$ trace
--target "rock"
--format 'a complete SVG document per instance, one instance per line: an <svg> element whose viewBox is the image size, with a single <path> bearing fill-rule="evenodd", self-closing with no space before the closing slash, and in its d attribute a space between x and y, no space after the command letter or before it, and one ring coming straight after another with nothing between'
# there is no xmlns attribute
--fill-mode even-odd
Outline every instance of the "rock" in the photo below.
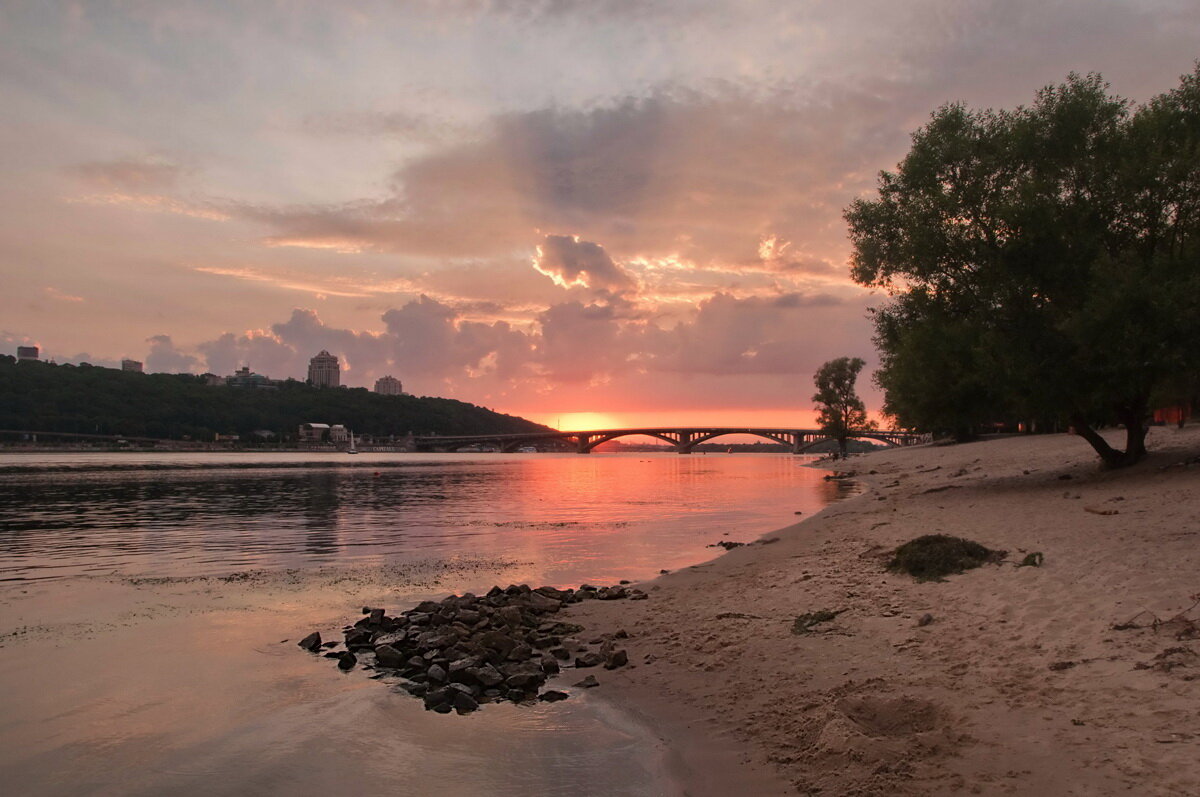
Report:
<svg viewBox="0 0 1200 797"><path fill-rule="evenodd" d="M526 699L526 693L518 689L511 689L506 692L505 697L510 701L519 703Z"/></svg>
<svg viewBox="0 0 1200 797"><path fill-rule="evenodd" d="M453 709L450 703L442 703L433 707L432 710L438 713L446 714L450 713Z"/></svg>
<svg viewBox="0 0 1200 797"><path fill-rule="evenodd" d="M533 654L533 649L527 644L523 643L519 643L511 650L507 658L514 661L525 661L531 658Z"/></svg>
<svg viewBox="0 0 1200 797"><path fill-rule="evenodd" d="M447 673L445 669L438 664L434 664L427 669L426 674L430 681L434 683L440 684L445 682L447 678Z"/></svg>
<svg viewBox="0 0 1200 797"><path fill-rule="evenodd" d="M559 611L561 607L561 601L547 597L538 592L533 592L528 595L529 606L533 611L544 613L551 613Z"/></svg>
<svg viewBox="0 0 1200 797"><path fill-rule="evenodd" d="M311 652L318 652L321 647L322 642L319 632L312 632L301 640L298 644L298 646Z"/></svg>
<svg viewBox="0 0 1200 797"><path fill-rule="evenodd" d="M600 590L597 594L597 598L601 600L615 600L627 598L627 591L624 587L618 586L615 586Z"/></svg>
<svg viewBox="0 0 1200 797"><path fill-rule="evenodd" d="M446 689L435 689L427 691L423 698L423 701L426 709L431 709L440 704L448 703L450 696Z"/></svg>
<svg viewBox="0 0 1200 797"><path fill-rule="evenodd" d="M585 652L575 658L575 668L585 668L597 666L605 662L605 657L601 654L597 652Z"/></svg>
<svg viewBox="0 0 1200 797"><path fill-rule="evenodd" d="M523 623L523 619L522 614L519 608L515 606L505 606L497 612L499 619L512 628L519 628Z"/></svg>
<svg viewBox="0 0 1200 797"><path fill-rule="evenodd" d="M485 664L475 670L475 676L477 681L485 687L492 687L504 682L504 676L490 664Z"/></svg>
<svg viewBox="0 0 1200 797"><path fill-rule="evenodd" d="M390 645L385 644L374 648L378 666L395 669L399 669L407 666L407 660L403 653Z"/></svg>
<svg viewBox="0 0 1200 797"><path fill-rule="evenodd" d="M480 644L484 647L495 651L503 658L507 658L518 643L510 636L499 631L489 631L480 638Z"/></svg>
<svg viewBox="0 0 1200 797"><path fill-rule="evenodd" d="M383 608L377 608L370 611L369 616L369 622L373 625L379 625L383 624L385 613Z"/></svg>
<svg viewBox="0 0 1200 797"><path fill-rule="evenodd" d="M607 660L604 665L606 669L612 670L624 666L628 663L628 657L626 651L622 649L615 651L609 655Z"/></svg>
<svg viewBox="0 0 1200 797"><path fill-rule="evenodd" d="M341 654L338 658L338 668L345 671L352 669L357 663L357 658L353 653L346 651Z"/></svg>
<svg viewBox="0 0 1200 797"><path fill-rule="evenodd" d="M569 695L564 692L556 690L547 690L539 695L539 700L546 702L556 702L568 699Z"/></svg>
<svg viewBox="0 0 1200 797"><path fill-rule="evenodd" d="M458 612L457 619L468 625L473 625L479 621L482 615L476 611L463 609Z"/></svg>
<svg viewBox="0 0 1200 797"><path fill-rule="evenodd" d="M614 638L619 639L625 639L629 638L628 632L623 629L619 629L614 635Z"/></svg>
<svg viewBox="0 0 1200 797"><path fill-rule="evenodd" d="M917 622L917 626L922 627L930 625L934 620L933 614L925 613Z"/></svg>
<svg viewBox="0 0 1200 797"><path fill-rule="evenodd" d="M511 689L516 689L524 691L530 691L534 690L544 682L545 676L540 673L519 673L509 677L505 683Z"/></svg>
<svg viewBox="0 0 1200 797"><path fill-rule="evenodd" d="M560 646L550 649L549 653L557 659L562 660L566 660L570 658L570 652L565 647Z"/></svg>
<svg viewBox="0 0 1200 797"><path fill-rule="evenodd" d="M479 708L479 703L471 696L465 693L460 692L455 697L453 703L454 709L460 714L464 714L472 712Z"/></svg>
<svg viewBox="0 0 1200 797"><path fill-rule="evenodd" d="M422 698L430 690L427 684L414 683L410 682L402 685L401 688L409 694L415 697Z"/></svg>
<svg viewBox="0 0 1200 797"><path fill-rule="evenodd" d="M633 601L645 600L649 598L648 594L639 590L633 590L628 598Z"/></svg>
<svg viewBox="0 0 1200 797"><path fill-rule="evenodd" d="M589 675L572 686L580 688L592 688L600 686L598 679L593 675Z"/></svg>
<svg viewBox="0 0 1200 797"><path fill-rule="evenodd" d="M552 657L544 657L541 661L541 668L543 672L549 675L558 674L561 669L557 660Z"/></svg>

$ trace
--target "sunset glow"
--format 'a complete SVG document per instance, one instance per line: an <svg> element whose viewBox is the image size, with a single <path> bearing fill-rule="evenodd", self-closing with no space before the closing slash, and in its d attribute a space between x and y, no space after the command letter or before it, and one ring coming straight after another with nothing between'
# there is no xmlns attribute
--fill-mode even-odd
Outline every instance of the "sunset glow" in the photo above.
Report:
<svg viewBox="0 0 1200 797"><path fill-rule="evenodd" d="M697 423L811 424L812 373L824 362L845 355L868 360L859 388L872 411L880 408L868 311L882 299L850 281L844 207L875 189L877 171L894 166L930 109L951 101L1010 108L1069 71L1102 71L1124 97L1145 98L1191 67L1196 33L1167 2L1108 4L1102 11L1079 0L1007 14L1003 4L900 4L574 3L353 3L344 4L24 3L0 11L0 93L5 109L2 182L0 352L31 344L58 361L116 366L128 356L153 371L229 374L244 366L274 378L304 378L309 358L324 348L341 358L349 386L367 387L389 373L417 395L449 396L564 427ZM1089 36L1061 36L1087 17Z"/></svg>

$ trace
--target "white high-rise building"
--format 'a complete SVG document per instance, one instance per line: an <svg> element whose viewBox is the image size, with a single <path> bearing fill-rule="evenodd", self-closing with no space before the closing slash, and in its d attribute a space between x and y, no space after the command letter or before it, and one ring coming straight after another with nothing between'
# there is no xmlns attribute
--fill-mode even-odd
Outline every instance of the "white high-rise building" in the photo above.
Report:
<svg viewBox="0 0 1200 797"><path fill-rule="evenodd" d="M310 359L307 382L314 387L331 387L335 388L340 386L340 367L338 358L323 349L319 354Z"/></svg>
<svg viewBox="0 0 1200 797"><path fill-rule="evenodd" d="M387 375L375 381L374 392L385 395L402 395L403 393L401 381L389 375Z"/></svg>

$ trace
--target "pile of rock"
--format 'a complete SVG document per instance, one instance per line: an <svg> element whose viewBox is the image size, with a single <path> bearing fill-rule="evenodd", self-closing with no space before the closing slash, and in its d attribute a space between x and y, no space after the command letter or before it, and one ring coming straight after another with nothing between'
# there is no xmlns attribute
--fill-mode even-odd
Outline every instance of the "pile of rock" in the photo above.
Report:
<svg viewBox="0 0 1200 797"><path fill-rule="evenodd" d="M610 669L626 665L629 659L613 638L591 640L594 650L576 637L582 627L552 618L564 605L589 600L647 599L647 594L635 588L582 585L578 590L512 585L506 588L494 587L484 596L452 595L439 602L425 601L393 618L382 609L365 607L363 619L344 629L345 651L324 653L345 670L353 669L364 656L364 666L404 676L403 690L423 700L426 708L442 713L475 711L480 704L500 700L520 702L538 699L552 702L569 696L558 690L539 691L548 678L566 667L584 668L602 665ZM337 642L323 642L316 631L300 641L299 646L314 653L338 646Z"/></svg>

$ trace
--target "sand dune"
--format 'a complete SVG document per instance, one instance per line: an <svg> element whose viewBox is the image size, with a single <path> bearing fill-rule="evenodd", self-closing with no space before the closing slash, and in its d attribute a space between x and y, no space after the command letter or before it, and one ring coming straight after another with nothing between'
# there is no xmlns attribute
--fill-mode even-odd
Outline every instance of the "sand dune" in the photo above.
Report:
<svg viewBox="0 0 1200 797"><path fill-rule="evenodd" d="M1150 626L1184 612L1200 622L1200 428L1151 430L1152 457L1132 470L1102 472L1083 441L1069 436L1001 439L965 445L884 451L850 461L866 491L803 522L704 564L646 583L653 599L638 604L588 602L570 611L596 633L628 631L632 668L599 674L604 694L651 717L676 755L691 795L743 793L1108 795L1200 793L1200 639L1191 639L1187 623ZM884 571L887 552L912 537L935 532L960 535L1008 552L1007 560L933 584ZM821 609L841 612L804 635L791 632L795 616ZM1045 555L1042 567L1014 566L1033 551Z"/></svg>

